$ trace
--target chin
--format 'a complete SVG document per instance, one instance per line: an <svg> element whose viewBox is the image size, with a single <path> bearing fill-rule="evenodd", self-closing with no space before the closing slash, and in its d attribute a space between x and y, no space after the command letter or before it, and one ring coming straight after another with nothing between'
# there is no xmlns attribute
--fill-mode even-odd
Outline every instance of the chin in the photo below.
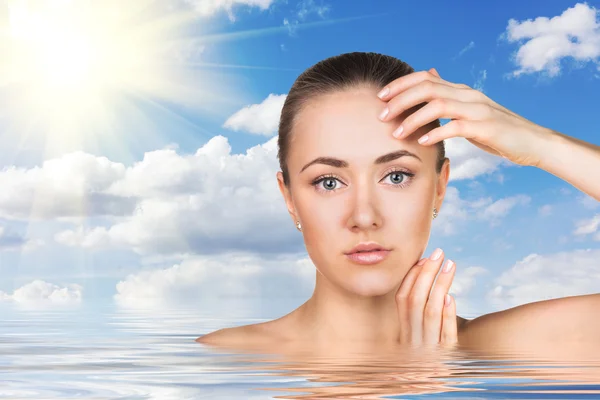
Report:
<svg viewBox="0 0 600 400"><path fill-rule="evenodd" d="M388 274L376 273L369 273L367 274L360 274L356 275L350 285L349 290L358 295L366 297L370 297L386 295L396 287L394 280Z"/></svg>

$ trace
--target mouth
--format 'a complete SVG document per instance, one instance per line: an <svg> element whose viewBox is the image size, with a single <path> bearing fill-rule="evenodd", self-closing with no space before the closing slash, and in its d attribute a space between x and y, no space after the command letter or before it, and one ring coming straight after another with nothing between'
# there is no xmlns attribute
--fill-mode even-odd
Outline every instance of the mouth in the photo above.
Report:
<svg viewBox="0 0 600 400"><path fill-rule="evenodd" d="M380 249L382 250L363 251L359 251L352 253L346 255L352 262L363 265L369 265L376 264L382 261L387 257L391 250Z"/></svg>

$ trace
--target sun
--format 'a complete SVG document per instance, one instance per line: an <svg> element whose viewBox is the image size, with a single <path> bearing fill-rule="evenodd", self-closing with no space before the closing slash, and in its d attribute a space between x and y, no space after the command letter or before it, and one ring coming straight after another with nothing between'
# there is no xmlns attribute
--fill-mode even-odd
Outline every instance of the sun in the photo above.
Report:
<svg viewBox="0 0 600 400"><path fill-rule="evenodd" d="M182 118L166 108L163 104L174 104L181 107L214 109L219 100L210 94L226 92L227 79L210 76L208 72L192 66L198 63L197 55L202 53L201 25L197 17L189 10L165 7L169 2L158 2L150 0L104 0L100 1L66 0L8 0L8 23L0 27L0 95L9 100L3 112L10 120L10 134L18 140L51 146L59 153L87 148L86 143L112 138L116 143L123 142L122 131L127 127L128 131L144 131L151 123L150 118L161 113L172 118ZM148 108L156 108L155 112L148 113Z"/></svg>

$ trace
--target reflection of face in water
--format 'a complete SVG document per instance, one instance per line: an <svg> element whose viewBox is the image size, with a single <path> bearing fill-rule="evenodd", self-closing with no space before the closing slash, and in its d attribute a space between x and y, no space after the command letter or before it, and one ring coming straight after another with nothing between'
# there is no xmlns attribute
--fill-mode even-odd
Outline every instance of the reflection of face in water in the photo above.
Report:
<svg viewBox="0 0 600 400"><path fill-rule="evenodd" d="M399 123L384 123L377 118L384 103L376 97L374 88L367 87L328 94L311 99L298 115L293 129L287 164L290 176L291 197L286 195L287 207L296 210L296 219L300 220L307 250L316 267L331 283L362 296L376 296L385 294L398 287L408 270L415 264L426 248L431 225L433 208L441 204L440 197L436 198L436 188L443 199L445 183L436 172L437 146L423 146L417 143L424 129L404 140L394 139L391 133ZM391 250L382 262L367 266L351 263L345 254L359 243L373 241ZM334 158L341 161L337 162L307 164L320 157Z"/></svg>

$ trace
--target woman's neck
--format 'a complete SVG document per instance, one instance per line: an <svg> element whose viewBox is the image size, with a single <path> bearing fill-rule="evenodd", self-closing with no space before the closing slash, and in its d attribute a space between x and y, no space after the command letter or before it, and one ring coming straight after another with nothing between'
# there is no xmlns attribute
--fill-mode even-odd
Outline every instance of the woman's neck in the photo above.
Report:
<svg viewBox="0 0 600 400"><path fill-rule="evenodd" d="M395 299L396 289L382 296L365 297L354 294L334 285L319 273L317 273L317 280L313 296L295 311L293 320L297 330L297 335L301 340L330 345L334 344L338 345L391 345L397 343L400 328Z"/></svg>

